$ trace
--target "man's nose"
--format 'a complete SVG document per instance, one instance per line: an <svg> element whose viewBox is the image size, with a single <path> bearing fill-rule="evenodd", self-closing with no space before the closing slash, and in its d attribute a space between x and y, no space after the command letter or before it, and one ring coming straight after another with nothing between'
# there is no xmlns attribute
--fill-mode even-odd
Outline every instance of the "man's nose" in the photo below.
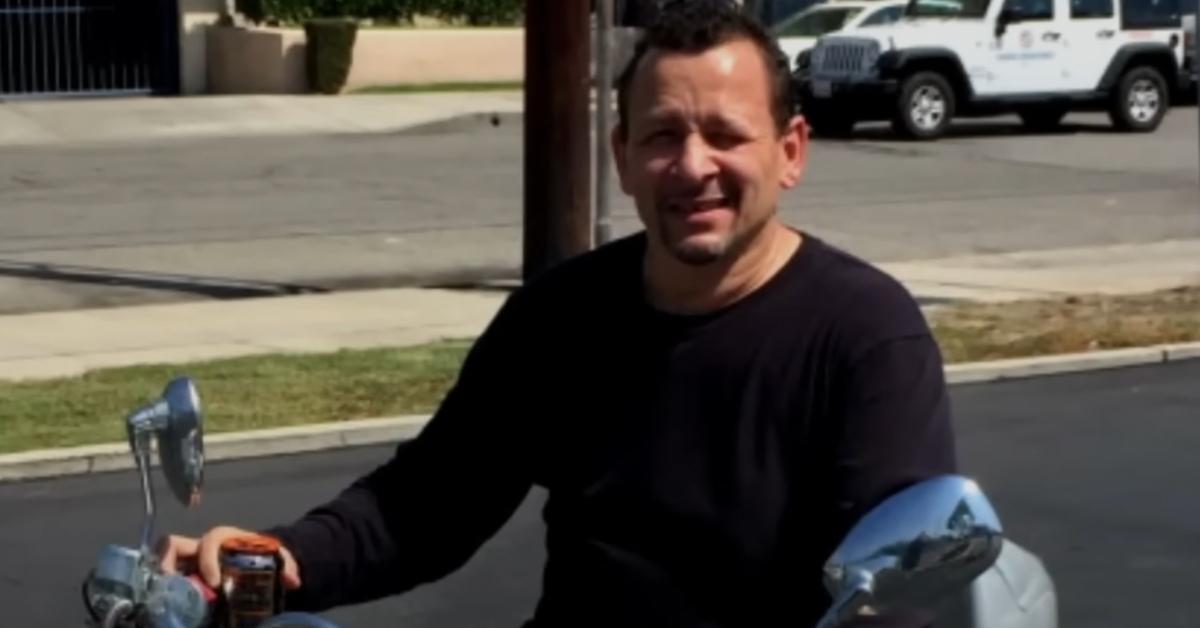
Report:
<svg viewBox="0 0 1200 628"><path fill-rule="evenodd" d="M684 178L697 181L703 180L715 174L718 170L714 161L711 148L699 134L690 134L682 142L676 165L677 174Z"/></svg>

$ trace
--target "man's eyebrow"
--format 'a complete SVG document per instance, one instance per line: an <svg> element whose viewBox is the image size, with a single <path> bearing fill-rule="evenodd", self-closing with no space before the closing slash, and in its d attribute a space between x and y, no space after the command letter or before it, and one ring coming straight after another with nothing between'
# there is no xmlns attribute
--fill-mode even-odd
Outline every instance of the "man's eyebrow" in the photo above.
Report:
<svg viewBox="0 0 1200 628"><path fill-rule="evenodd" d="M708 117L704 120L704 124L732 130L743 131L752 131L753 125L739 117L730 115L726 112L721 112Z"/></svg>
<svg viewBox="0 0 1200 628"><path fill-rule="evenodd" d="M652 124L660 124L676 122L681 118L680 112L672 108L659 107L651 110L645 116L646 121Z"/></svg>
<svg viewBox="0 0 1200 628"><path fill-rule="evenodd" d="M754 132L754 125L738 116L728 114L730 112L718 111L705 116L699 123L700 127L709 130L715 129L745 134L750 134ZM660 107L650 110L644 115L642 127L655 128L665 126L672 126L680 124L684 117L678 109L667 107Z"/></svg>

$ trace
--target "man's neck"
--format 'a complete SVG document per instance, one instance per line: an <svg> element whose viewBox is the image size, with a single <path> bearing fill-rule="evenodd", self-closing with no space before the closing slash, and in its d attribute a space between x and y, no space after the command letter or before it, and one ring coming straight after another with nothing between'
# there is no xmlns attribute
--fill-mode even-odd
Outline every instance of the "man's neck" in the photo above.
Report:
<svg viewBox="0 0 1200 628"><path fill-rule="evenodd" d="M699 266L685 264L661 249L652 249L648 254L644 270L649 300L659 310L677 314L703 314L729 306L759 289L778 273L802 244L801 235L780 222L771 222L759 233L755 241L748 244L741 253L711 264Z"/></svg>

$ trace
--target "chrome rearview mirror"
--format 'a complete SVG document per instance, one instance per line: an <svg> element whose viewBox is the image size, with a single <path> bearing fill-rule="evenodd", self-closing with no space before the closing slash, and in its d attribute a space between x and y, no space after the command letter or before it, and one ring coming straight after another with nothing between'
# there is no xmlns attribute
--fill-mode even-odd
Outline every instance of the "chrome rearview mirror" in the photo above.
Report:
<svg viewBox="0 0 1200 628"><path fill-rule="evenodd" d="M864 516L850 531L824 565L824 581L833 601L830 609L818 624L818 628L832 628L842 625L862 613L932 613L946 597L967 586L994 563L1001 549L1003 540L1000 522L990 503L974 481L960 476L947 475L920 482L890 497Z"/></svg>
<svg viewBox="0 0 1200 628"><path fill-rule="evenodd" d="M140 473L146 509L142 538L142 549L147 551L153 532L153 520L155 512L154 494L149 477L151 439L156 441L163 473L172 492L181 503L188 507L199 505L203 483L204 454L203 435L203 416L199 396L191 378L181 377L170 381L160 398L134 410L126 417L126 426L131 448Z"/></svg>
<svg viewBox="0 0 1200 628"><path fill-rule="evenodd" d="M203 421L199 398L193 383L184 377L171 382L164 392L163 399L167 408L167 418L165 427L158 432L158 449L163 472L173 493L182 504L192 508L199 503L203 481L204 452L203 447Z"/></svg>

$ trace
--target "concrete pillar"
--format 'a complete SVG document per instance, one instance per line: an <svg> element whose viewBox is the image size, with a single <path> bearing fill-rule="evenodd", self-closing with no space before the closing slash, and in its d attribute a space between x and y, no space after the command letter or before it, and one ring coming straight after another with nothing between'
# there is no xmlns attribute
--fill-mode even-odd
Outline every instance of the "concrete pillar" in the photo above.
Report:
<svg viewBox="0 0 1200 628"><path fill-rule="evenodd" d="M180 21L180 56L181 92L186 95L208 93L206 31L209 25L215 24L226 9L226 0L178 0Z"/></svg>

